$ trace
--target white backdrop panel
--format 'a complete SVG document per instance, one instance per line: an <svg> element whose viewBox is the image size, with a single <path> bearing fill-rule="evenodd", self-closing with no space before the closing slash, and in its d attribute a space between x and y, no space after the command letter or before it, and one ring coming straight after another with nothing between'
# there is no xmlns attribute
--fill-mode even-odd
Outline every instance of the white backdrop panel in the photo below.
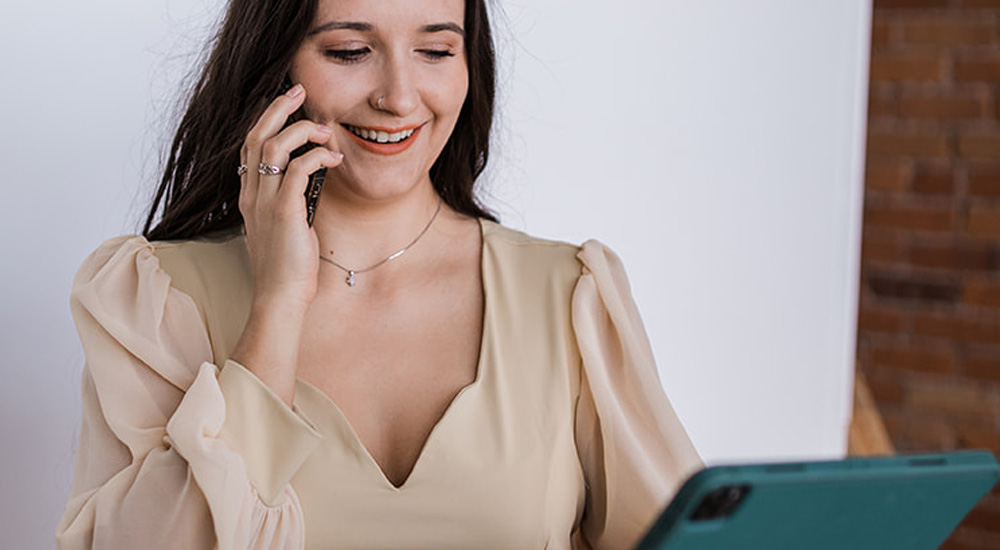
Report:
<svg viewBox="0 0 1000 550"><path fill-rule="evenodd" d="M703 455L710 461L836 455L843 451L853 364L869 5L864 0L788 0L681 2L638 1L614 6L593 0L509 0L495 17L501 56L501 121L489 176L493 204L508 225L539 235L578 242L596 236L616 249L626 262L669 395ZM219 0L168 0L157 2L55 0L47 3L3 2L0 67L5 83L0 109L5 201L1 201L0 364L5 377L0 399L0 547L48 549L69 488L79 416L79 374L83 360L66 305L71 279L81 260L103 239L135 230L153 180L174 93L219 12Z"/></svg>

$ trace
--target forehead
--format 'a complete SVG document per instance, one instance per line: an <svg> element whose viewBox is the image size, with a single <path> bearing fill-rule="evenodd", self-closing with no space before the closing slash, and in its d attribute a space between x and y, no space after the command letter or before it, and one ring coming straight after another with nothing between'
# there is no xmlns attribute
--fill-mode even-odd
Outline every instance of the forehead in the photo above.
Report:
<svg viewBox="0 0 1000 550"><path fill-rule="evenodd" d="M319 0L315 24L321 25L334 21L342 21L361 22L370 24L377 30L389 29L404 30L420 27L429 24L449 22L462 26L464 22L465 0Z"/></svg>

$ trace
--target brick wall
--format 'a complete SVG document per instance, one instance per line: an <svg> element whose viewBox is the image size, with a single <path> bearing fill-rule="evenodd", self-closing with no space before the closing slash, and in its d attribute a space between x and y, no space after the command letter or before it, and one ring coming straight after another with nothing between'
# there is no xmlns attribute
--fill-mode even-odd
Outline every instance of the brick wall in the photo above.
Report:
<svg viewBox="0 0 1000 550"><path fill-rule="evenodd" d="M858 358L897 450L904 451L986 447L1000 454L1000 117L1000 0L874 0L872 53ZM999 489L985 499L945 544L947 549L1000 548L1000 493Z"/></svg>

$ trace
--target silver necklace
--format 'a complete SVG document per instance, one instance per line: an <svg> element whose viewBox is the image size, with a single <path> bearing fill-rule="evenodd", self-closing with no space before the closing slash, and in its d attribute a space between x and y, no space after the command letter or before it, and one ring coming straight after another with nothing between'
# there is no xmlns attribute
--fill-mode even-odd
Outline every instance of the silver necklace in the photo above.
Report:
<svg viewBox="0 0 1000 550"><path fill-rule="evenodd" d="M377 263L362 269L350 269L338 263L333 259L320 254L318 258L329 263L344 271L347 275L345 282L348 286L354 286L356 283L356 275L373 270L401 256L421 239L429 229L437 217L441 210L443 200L439 199L435 213L421 231L411 242L401 249L391 254Z"/></svg>

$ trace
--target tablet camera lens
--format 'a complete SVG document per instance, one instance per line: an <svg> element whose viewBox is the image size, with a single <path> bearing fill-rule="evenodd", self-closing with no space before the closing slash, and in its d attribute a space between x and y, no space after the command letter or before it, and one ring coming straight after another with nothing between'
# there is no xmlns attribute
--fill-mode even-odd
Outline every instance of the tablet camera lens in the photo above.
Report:
<svg viewBox="0 0 1000 550"><path fill-rule="evenodd" d="M690 521L709 521L721 519L731 516L738 507L745 499L750 491L750 485L728 485L712 491L704 497L690 517Z"/></svg>

